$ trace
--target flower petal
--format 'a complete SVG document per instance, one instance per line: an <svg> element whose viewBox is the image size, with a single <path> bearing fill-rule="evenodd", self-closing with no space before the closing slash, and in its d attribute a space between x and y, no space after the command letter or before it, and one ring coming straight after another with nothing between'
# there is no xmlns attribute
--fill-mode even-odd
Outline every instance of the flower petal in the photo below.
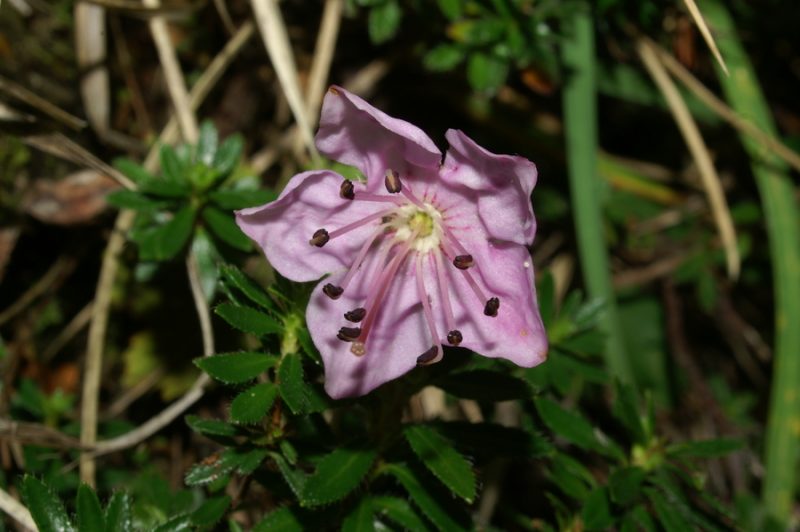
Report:
<svg viewBox="0 0 800 532"><path fill-rule="evenodd" d="M335 274L315 288L310 300L306 315L307 324L313 340L320 352L325 365L325 390L334 399L364 395L386 382L399 377L415 367L417 358L432 345L422 314L422 306L416 295L413 260L413 255L408 258L397 274L387 293L366 343L366 354L357 357L349 350L352 344L338 339L336 335L340 326L355 326L342 317L345 312L363 306L378 267L379 253L372 253L339 299L333 301L322 293L321 285L328 282L336 284L341 280L342 274Z"/></svg>
<svg viewBox="0 0 800 532"><path fill-rule="evenodd" d="M340 87L332 86L326 93L322 107L319 130L316 136L316 145L321 153L339 162L357 167L366 176L370 190L382 187L385 171L391 169L403 175L415 175L435 172L441 162L442 154L431 139L421 130L408 122L388 116L362 99Z"/></svg>
<svg viewBox="0 0 800 532"><path fill-rule="evenodd" d="M301 173L292 178L277 200L262 206L245 209L236 212L236 220L241 230L262 248L268 260L279 273L290 280L303 282L317 279L327 273L349 267L360 246L374 228L372 224L352 230L321 247L310 245L309 240L317 229L324 228L331 231L386 208L381 204L348 200L340 197L339 192L343 177L333 171L321 170ZM356 190L364 190L364 184L354 183Z"/></svg>
<svg viewBox="0 0 800 532"><path fill-rule="evenodd" d="M486 227L491 238L527 245L533 241L536 229L536 224L530 200L530 196L537 179L537 168L532 162L522 157L507 155L496 155L484 149L459 130L447 130L446 137L450 145L443 165L440 171L441 179L451 185L465 187L476 193L478 214Z"/></svg>

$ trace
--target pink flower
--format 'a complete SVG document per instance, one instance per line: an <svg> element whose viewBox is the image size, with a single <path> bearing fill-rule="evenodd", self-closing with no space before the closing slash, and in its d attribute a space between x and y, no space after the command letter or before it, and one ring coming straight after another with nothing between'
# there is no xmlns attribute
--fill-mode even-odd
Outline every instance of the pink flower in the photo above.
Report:
<svg viewBox="0 0 800 532"><path fill-rule="evenodd" d="M532 367L546 360L547 342L536 301L533 268L527 246L533 241L536 225L530 199L537 175L536 165L521 157L491 154L456 129L445 133L450 146L443 163L439 149L417 126L389 116L341 88L333 86L325 96L316 143L322 154L358 168L367 178L366 183L349 181L329 169L310 171L295 175L277 200L266 205L236 212L238 224L264 251L269 262L284 276L295 281L312 281L327 275L313 292L306 314L308 328L325 364L327 394L334 398L362 395L418 366L439 361L443 355L442 344L466 347L484 356L507 359L521 366Z"/></svg>

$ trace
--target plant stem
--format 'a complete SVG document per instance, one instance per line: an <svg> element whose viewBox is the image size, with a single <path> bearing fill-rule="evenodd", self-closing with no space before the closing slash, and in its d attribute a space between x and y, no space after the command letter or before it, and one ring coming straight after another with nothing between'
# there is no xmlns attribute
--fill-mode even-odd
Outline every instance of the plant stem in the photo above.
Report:
<svg viewBox="0 0 800 532"><path fill-rule="evenodd" d="M741 135L742 142L750 156L752 169L762 201L771 254L775 305L775 355L765 448L765 473L762 496L768 517L785 527L791 516L793 495L798 472L797 467L800 454L800 392L796 389L800 378L800 257L800 220L795 199L795 190L784 162L746 135ZM776 136L776 128L751 63L736 34L736 28L730 15L721 2L715 0L704 3L704 11L713 28L717 31L718 44L729 65L731 76L726 76L718 70L718 76L726 97L733 109L769 135Z"/></svg>
<svg viewBox="0 0 800 532"><path fill-rule="evenodd" d="M600 188L601 182L597 173L598 161L595 54L592 15L587 3L577 3L567 26L567 36L562 43L562 59L568 71L568 78L564 89L563 100L567 154L572 207L584 280L591 298L602 298L607 303L603 326L607 336L605 353L607 366L614 376L625 382L632 382L632 375L621 331L611 279L607 248L605 242Z"/></svg>

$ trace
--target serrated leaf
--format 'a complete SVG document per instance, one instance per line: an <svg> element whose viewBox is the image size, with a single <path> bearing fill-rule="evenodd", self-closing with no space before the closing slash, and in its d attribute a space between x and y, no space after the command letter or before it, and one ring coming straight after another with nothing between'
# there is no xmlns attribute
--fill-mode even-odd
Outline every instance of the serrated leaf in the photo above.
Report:
<svg viewBox="0 0 800 532"><path fill-rule="evenodd" d="M234 437L240 432L235 426L220 420L204 419L189 414L185 419L188 425L195 431L201 434L211 436Z"/></svg>
<svg viewBox="0 0 800 532"><path fill-rule="evenodd" d="M528 432L524 430L492 423L446 422L439 422L434 425L437 430L452 441L458 442L459 446L475 455L482 455L492 458L499 456L526 457L531 458L544 455L552 451L552 444L541 435Z"/></svg>
<svg viewBox="0 0 800 532"><path fill-rule="evenodd" d="M377 454L373 449L350 448L345 447L336 450L324 457L318 462L315 473L307 478L302 493L301 505L310 507L324 505L342 499L357 487L374 463Z"/></svg>
<svg viewBox="0 0 800 532"><path fill-rule="evenodd" d="M24 501L29 510L34 521L41 532L69 532L75 530L67 515L65 508L57 496L40 480L27 474L22 480L22 490Z"/></svg>
<svg viewBox="0 0 800 532"><path fill-rule="evenodd" d="M275 365L278 359L274 356L255 352L237 352L233 353L219 354L207 357L198 358L194 360L195 365L204 371L213 378L227 384L242 383L253 379L257 377L269 368Z"/></svg>
<svg viewBox="0 0 800 532"><path fill-rule="evenodd" d="M253 334L257 336L263 336L269 334L277 334L282 332L283 328L278 322L271 317L255 309L230 303L222 303L215 308L215 313L221 317L232 326L241 331Z"/></svg>
<svg viewBox="0 0 800 532"><path fill-rule="evenodd" d="M222 211L214 207L209 206L202 210L202 215L203 219L211 232L227 244L242 251L250 251L252 248L252 242L241 230L235 222L231 214Z"/></svg>
<svg viewBox="0 0 800 532"><path fill-rule="evenodd" d="M402 16L402 10L396 0L388 0L372 8L369 13L368 20L368 30L370 38L374 44L381 44L389 40L395 36L399 27Z"/></svg>
<svg viewBox="0 0 800 532"><path fill-rule="evenodd" d="M209 197L213 203L222 209L227 210L236 210L261 205L275 200L279 195L273 191L262 189L227 189L210 192Z"/></svg>
<svg viewBox="0 0 800 532"><path fill-rule="evenodd" d="M613 519L606 489L602 488L592 491L585 500L581 513L584 526L589 530L607 530L613 524Z"/></svg>
<svg viewBox="0 0 800 532"><path fill-rule="evenodd" d="M273 459L286 483L298 499L301 500L307 477L301 472L292 468L283 456L278 453L273 452L268 455Z"/></svg>
<svg viewBox="0 0 800 532"><path fill-rule="evenodd" d="M447 501L437 497L427 489L414 472L406 467L396 464L391 464L383 468L385 472L393 476L403 487L408 493L414 503L434 524L439 530L456 531L467 530L468 526L463 518L457 521L458 513L452 511L447 505Z"/></svg>
<svg viewBox="0 0 800 532"><path fill-rule="evenodd" d="M141 259L147 261L163 261L171 259L180 252L187 242L192 232L194 217L194 211L189 207L185 207L175 214L173 218L161 226L142 234L138 239Z"/></svg>
<svg viewBox="0 0 800 532"><path fill-rule="evenodd" d="M430 471L446 486L454 493L471 503L474 499L476 487L476 479L470 463L450 445L446 439L429 427L422 425L405 426L404 436L417 456Z"/></svg>
<svg viewBox="0 0 800 532"><path fill-rule="evenodd" d="M675 511L675 509L664 497L657 489L648 489L647 494L655 510L659 523L666 532L684 532L688 530L693 530L691 523L685 519L681 511Z"/></svg>
<svg viewBox="0 0 800 532"><path fill-rule="evenodd" d="M712 458L726 455L742 448L744 444L744 440L733 438L720 438L706 440L686 442L670 446L667 450L667 454L673 457Z"/></svg>
<svg viewBox="0 0 800 532"><path fill-rule="evenodd" d="M81 532L104 532L106 526L105 517L96 493L92 488L85 484L81 484L78 489L76 500L76 509L78 530Z"/></svg>
<svg viewBox="0 0 800 532"><path fill-rule="evenodd" d="M156 200L145 195L131 190L121 189L107 194L105 198L107 203L117 208L128 209L139 211L143 210L148 211L157 210L165 207L168 203L164 201Z"/></svg>
<svg viewBox="0 0 800 532"><path fill-rule="evenodd" d="M243 140L240 134L233 134L224 140L215 154L213 162L213 166L219 174L224 176L229 174L235 169L239 162L243 147Z"/></svg>
<svg viewBox="0 0 800 532"><path fill-rule="evenodd" d="M212 121L208 120L204 120L201 125L199 133L196 151L196 160L207 166L212 166L217 151L218 139L218 133Z"/></svg>
<svg viewBox="0 0 800 532"><path fill-rule="evenodd" d="M208 457L200 463L193 466L186 475L184 481L188 486L207 484L236 470L243 474L248 474L269 454L263 449L244 449L230 448L220 453ZM255 466L251 465L255 462Z"/></svg>
<svg viewBox="0 0 800 532"><path fill-rule="evenodd" d="M291 509L287 507L283 507L268 514L257 524L253 527L253 532L303 532L304 528L297 516L293 513Z"/></svg>
<svg viewBox="0 0 800 532"><path fill-rule="evenodd" d="M427 52L423 59L424 66L429 70L436 72L444 72L449 71L456 67L464 58L464 52L460 47L449 44L441 44Z"/></svg>
<svg viewBox="0 0 800 532"><path fill-rule="evenodd" d="M407 501L398 497L384 496L372 498L372 505L375 512L385 515L389 519L399 525L404 529L416 532L426 532L431 529L426 522L418 515Z"/></svg>
<svg viewBox="0 0 800 532"><path fill-rule="evenodd" d="M304 376L302 364L302 360L298 354L290 353L283 357L279 366L277 376L281 397L293 413L297 414L305 412L309 403L308 388L304 380Z"/></svg>
<svg viewBox="0 0 800 532"><path fill-rule="evenodd" d="M572 498L579 500L584 500L595 487L596 482L590 471L580 462L566 454L556 454L552 459L550 467L550 478L565 494Z"/></svg>
<svg viewBox="0 0 800 532"><path fill-rule="evenodd" d="M153 532L179 532L188 531L192 529L191 519L189 515L184 514L169 518L166 522L161 524L154 529Z"/></svg>
<svg viewBox="0 0 800 532"><path fill-rule="evenodd" d="M556 403L549 399L545 398L537 398L535 401L536 408L546 426L556 434L566 439L572 443L582 448L590 450L595 450L599 445L594 433L592 425L584 418L578 414L566 410Z"/></svg>
<svg viewBox="0 0 800 532"><path fill-rule="evenodd" d="M229 285L234 287L244 295L251 301L266 309L274 309L273 303L265 291L236 267L231 265L222 265L221 270L222 276Z"/></svg>
<svg viewBox="0 0 800 532"><path fill-rule="evenodd" d="M250 424L255 423L262 419L274 402L278 394L276 386L270 382L266 382L257 384L242 392L232 401L230 409L231 419L236 422L244 424Z"/></svg>
<svg viewBox="0 0 800 532"><path fill-rule="evenodd" d="M221 520L229 506L231 501L230 497L226 496L222 496L209 499L203 502L190 516L191 523L195 526L206 527L212 526Z"/></svg>
<svg viewBox="0 0 800 532"><path fill-rule="evenodd" d="M159 152L162 174L164 181L175 183L186 183L186 168L183 162L181 161L172 147L167 145L161 145Z"/></svg>
<svg viewBox="0 0 800 532"><path fill-rule="evenodd" d="M343 521L341 531L344 532L371 532L375 531L374 520L374 513L370 496L364 496L358 503L352 511L347 515Z"/></svg>
<svg viewBox="0 0 800 532"><path fill-rule="evenodd" d="M131 517L131 505L130 496L124 492L116 492L111 498L105 511L106 532L129 532L133 531L133 523Z"/></svg>
<svg viewBox="0 0 800 532"><path fill-rule="evenodd" d="M458 397L483 401L490 401L494 402L528 398L532 396L532 391L526 382L506 374L483 369L479 369L448 374L436 381L435 385L449 393Z"/></svg>
<svg viewBox="0 0 800 532"><path fill-rule="evenodd" d="M240 474L245 475L251 474L253 472L260 466L269 453L266 449L257 448L249 451L241 455L236 471Z"/></svg>
<svg viewBox="0 0 800 532"><path fill-rule="evenodd" d="M146 181L156 178L140 165L129 159L125 158L118 158L113 161L113 165L125 175L138 185Z"/></svg>

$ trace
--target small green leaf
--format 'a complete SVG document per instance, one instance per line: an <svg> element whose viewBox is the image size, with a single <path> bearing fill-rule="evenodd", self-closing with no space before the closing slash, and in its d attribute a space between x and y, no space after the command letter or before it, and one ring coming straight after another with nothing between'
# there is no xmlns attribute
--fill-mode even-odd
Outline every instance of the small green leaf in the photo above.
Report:
<svg viewBox="0 0 800 532"><path fill-rule="evenodd" d="M470 463L450 445L448 441L428 426L421 425L414 425L405 427L404 434L406 439L417 456L432 473L446 486L457 495L471 503L474 499L476 487L476 479Z"/></svg>
<svg viewBox="0 0 800 532"><path fill-rule="evenodd" d="M452 441L457 441L460 447L474 455L481 455L491 458L498 456L527 457L529 458L547 455L552 449L552 445L544 436L519 429L491 423L448 422L444 423L436 423L434 428Z"/></svg>
<svg viewBox="0 0 800 532"><path fill-rule="evenodd" d="M299 354L291 353L282 358L277 377L282 398L291 411L296 414L302 414L322 411L329 406L330 402L326 395L320 391L318 386L309 385L304 380L302 360Z"/></svg>
<svg viewBox="0 0 800 532"><path fill-rule="evenodd" d="M722 456L736 451L742 448L744 443L741 439L729 438L719 438L706 440L686 442L670 446L667 450L667 454L674 457L707 458L712 458Z"/></svg>
<svg viewBox="0 0 800 532"><path fill-rule="evenodd" d="M230 504L231 500L229 496L222 496L209 499L203 502L190 516L192 525L202 527L210 527L217 523L224 515Z"/></svg>
<svg viewBox="0 0 800 532"><path fill-rule="evenodd" d="M92 488L85 484L81 484L78 489L76 500L76 507L78 530L81 532L104 532L106 526L105 517L96 493Z"/></svg>
<svg viewBox="0 0 800 532"><path fill-rule="evenodd" d="M442 12L448 19L453 20L459 18L462 14L463 5L462 4L462 0L437 0L439 7Z"/></svg>
<svg viewBox="0 0 800 532"><path fill-rule="evenodd" d="M422 483L415 473L406 467L396 464L391 464L384 468L385 472L395 477L408 493L415 504L434 524L439 530L456 531L466 530L470 528L465 517L448 506L448 501L437 496L426 489L426 485Z"/></svg>
<svg viewBox="0 0 800 532"><path fill-rule="evenodd" d="M111 192L106 196L106 201L111 205L118 208L135 210L140 211L144 210L149 211L157 210L165 207L168 203L164 201L156 200L145 195L131 190L122 189Z"/></svg>
<svg viewBox="0 0 800 532"><path fill-rule="evenodd" d="M263 520L254 526L253 532L303 532L304 528L297 516L293 512L291 508L283 507L266 515Z"/></svg>
<svg viewBox="0 0 800 532"><path fill-rule="evenodd" d="M307 477L301 472L293 468L281 454L272 452L268 455L273 459L286 483L294 494L301 501Z"/></svg>
<svg viewBox="0 0 800 532"><path fill-rule="evenodd" d="M178 157L174 149L170 146L166 145L162 145L159 152L163 179L167 182L186 184L186 169L184 164Z"/></svg>
<svg viewBox="0 0 800 532"><path fill-rule="evenodd" d="M371 449L350 448L344 447L336 450L324 457L318 462L315 473L307 478L302 493L301 505L309 507L324 505L341 499L357 487L374 463L377 453Z"/></svg>
<svg viewBox="0 0 800 532"><path fill-rule="evenodd" d="M508 72L508 64L504 61L492 55L477 52L470 55L467 64L467 77L470 84L473 89L479 92L494 93L499 87L505 83Z"/></svg>
<svg viewBox="0 0 800 532"><path fill-rule="evenodd" d="M192 467L186 475L184 481L188 486L207 484L236 470L243 474L249 474L266 456L268 452L263 449L244 449L230 448L219 454L213 455Z"/></svg>
<svg viewBox="0 0 800 532"><path fill-rule="evenodd" d="M141 182L139 190L144 193L171 199L178 199L188 197L192 191L187 183L170 181L160 178L156 178Z"/></svg>
<svg viewBox="0 0 800 532"><path fill-rule="evenodd" d="M26 475L22 482L22 491L24 500L34 521L41 532L69 532L75 530L67 515L65 508L57 496L43 482L32 476Z"/></svg>
<svg viewBox="0 0 800 532"><path fill-rule="evenodd" d="M436 381L435 385L443 389L447 392L458 397L483 401L497 402L518 399L526 399L531 397L532 391L526 382L506 374L482 369L478 369L448 374Z"/></svg>
<svg viewBox="0 0 800 532"><path fill-rule="evenodd" d="M184 514L178 515L169 519L155 528L152 532L181 532L188 531L192 529L191 519L189 515Z"/></svg>
<svg viewBox="0 0 800 532"><path fill-rule="evenodd" d="M125 175L138 185L149 180L155 179L155 177L146 170L143 167L131 160L126 158L118 158L113 161L113 165Z"/></svg>
<svg viewBox="0 0 800 532"><path fill-rule="evenodd" d="M278 196L274 191L262 189L226 189L210 192L209 197L212 202L222 209L227 210L234 210L261 205L275 200Z"/></svg>
<svg viewBox="0 0 800 532"><path fill-rule="evenodd" d="M404 529L416 532L426 532L431 529L426 522L418 515L406 500L398 497L384 496L372 497L372 505L375 512L384 515L389 519L399 525Z"/></svg>
<svg viewBox="0 0 800 532"><path fill-rule="evenodd" d="M616 381L616 397L612 409L612 413L617 419L621 421L631 434L635 443L646 444L647 436L638 407L639 402L633 389L630 385Z"/></svg>
<svg viewBox="0 0 800 532"><path fill-rule="evenodd" d="M566 454L555 454L552 459L550 467L550 478L564 493L570 497L579 500L585 500L591 492L596 486L596 482L590 471L580 462Z"/></svg>
<svg viewBox="0 0 800 532"><path fill-rule="evenodd" d="M360 500L356 506L344 519L341 530L343 532L371 532L375 531L374 522L374 511L372 505L372 501L369 496L365 496Z"/></svg>
<svg viewBox="0 0 800 532"><path fill-rule="evenodd" d="M389 40L395 36L399 27L402 16L401 8L396 0L387 0L387 1L372 8L369 13L368 20L368 30L370 38L374 44L381 44Z"/></svg>
<svg viewBox="0 0 800 532"><path fill-rule="evenodd" d="M670 504L657 489L646 489L648 497L653 505L660 525L667 532L683 532L694 529L689 521L685 519L681 512L676 510L673 504Z"/></svg>
<svg viewBox="0 0 800 532"><path fill-rule="evenodd" d="M209 167L213 164L217 150L218 140L218 134L216 128L211 120L204 120L200 128L196 152L196 160Z"/></svg>
<svg viewBox="0 0 800 532"><path fill-rule="evenodd" d="M576 413L565 410L561 406L549 399L541 397L534 400L537 410L543 421L553 432L574 444L585 449L594 450L599 446L598 441L595 437L593 427L585 418Z"/></svg>
<svg viewBox="0 0 800 532"><path fill-rule="evenodd" d="M217 380L229 384L245 382L253 379L274 365L277 361L277 357L261 353L251 352L238 352L234 353L221 354L195 359L194 364Z"/></svg>
<svg viewBox="0 0 800 532"><path fill-rule="evenodd" d="M234 134L225 139L217 151L213 161L213 166L221 176L226 176L232 172L238 164L240 159L243 147L243 140L240 134Z"/></svg>
<svg viewBox="0 0 800 532"><path fill-rule="evenodd" d="M234 220L232 215L222 211L214 207L209 206L202 210L202 216L211 232L227 244L242 251L250 251L252 248L251 240L243 233Z"/></svg>
<svg viewBox="0 0 800 532"><path fill-rule="evenodd" d="M131 516L131 505L130 496L124 492L116 492L111 498L107 506L105 513L106 532L133 532L133 522Z"/></svg>
<svg viewBox="0 0 800 532"><path fill-rule="evenodd" d="M266 382L257 384L242 392L232 401L230 409L230 414L233 421L245 424L250 424L258 422L267 412L274 402L278 394L277 388L270 382Z"/></svg>
<svg viewBox="0 0 800 532"><path fill-rule="evenodd" d="M220 420L204 419L189 414L185 419L186 423L195 431L201 434L211 436L233 437L240 433L237 427Z"/></svg>
<svg viewBox="0 0 800 532"><path fill-rule="evenodd" d="M449 71L456 67L464 58L464 52L460 47L449 44L441 44L427 52L423 60L423 64L428 70L436 72L444 72Z"/></svg>
<svg viewBox="0 0 800 532"><path fill-rule="evenodd" d="M283 328L276 320L260 311L248 307L236 305L231 303L222 303L215 308L215 313L221 317L232 326L241 331L253 334L257 336L263 336L269 334L277 334L282 332Z"/></svg>
<svg viewBox="0 0 800 532"><path fill-rule="evenodd" d="M249 299L253 302L266 309L274 309L274 305L272 301L265 291L237 268L231 265L223 265L221 268L221 273L226 282L237 289Z"/></svg>
<svg viewBox="0 0 800 532"><path fill-rule="evenodd" d="M609 478L608 485L610 492L611 500L617 504L622 505L626 505L630 503L639 496L642 484L646 476L646 472L642 469L638 467L623 467L613 471Z"/></svg>
<svg viewBox="0 0 800 532"><path fill-rule="evenodd" d="M607 490L603 488L592 491L585 500L581 514L584 525L588 530L608 530L613 523L613 519L611 513L611 509L609 504Z"/></svg>
<svg viewBox="0 0 800 532"><path fill-rule="evenodd" d="M161 226L142 234L138 239L141 259L147 261L163 261L171 259L181 251L191 235L194 221L194 211L189 207L185 207L175 214L173 218Z"/></svg>

